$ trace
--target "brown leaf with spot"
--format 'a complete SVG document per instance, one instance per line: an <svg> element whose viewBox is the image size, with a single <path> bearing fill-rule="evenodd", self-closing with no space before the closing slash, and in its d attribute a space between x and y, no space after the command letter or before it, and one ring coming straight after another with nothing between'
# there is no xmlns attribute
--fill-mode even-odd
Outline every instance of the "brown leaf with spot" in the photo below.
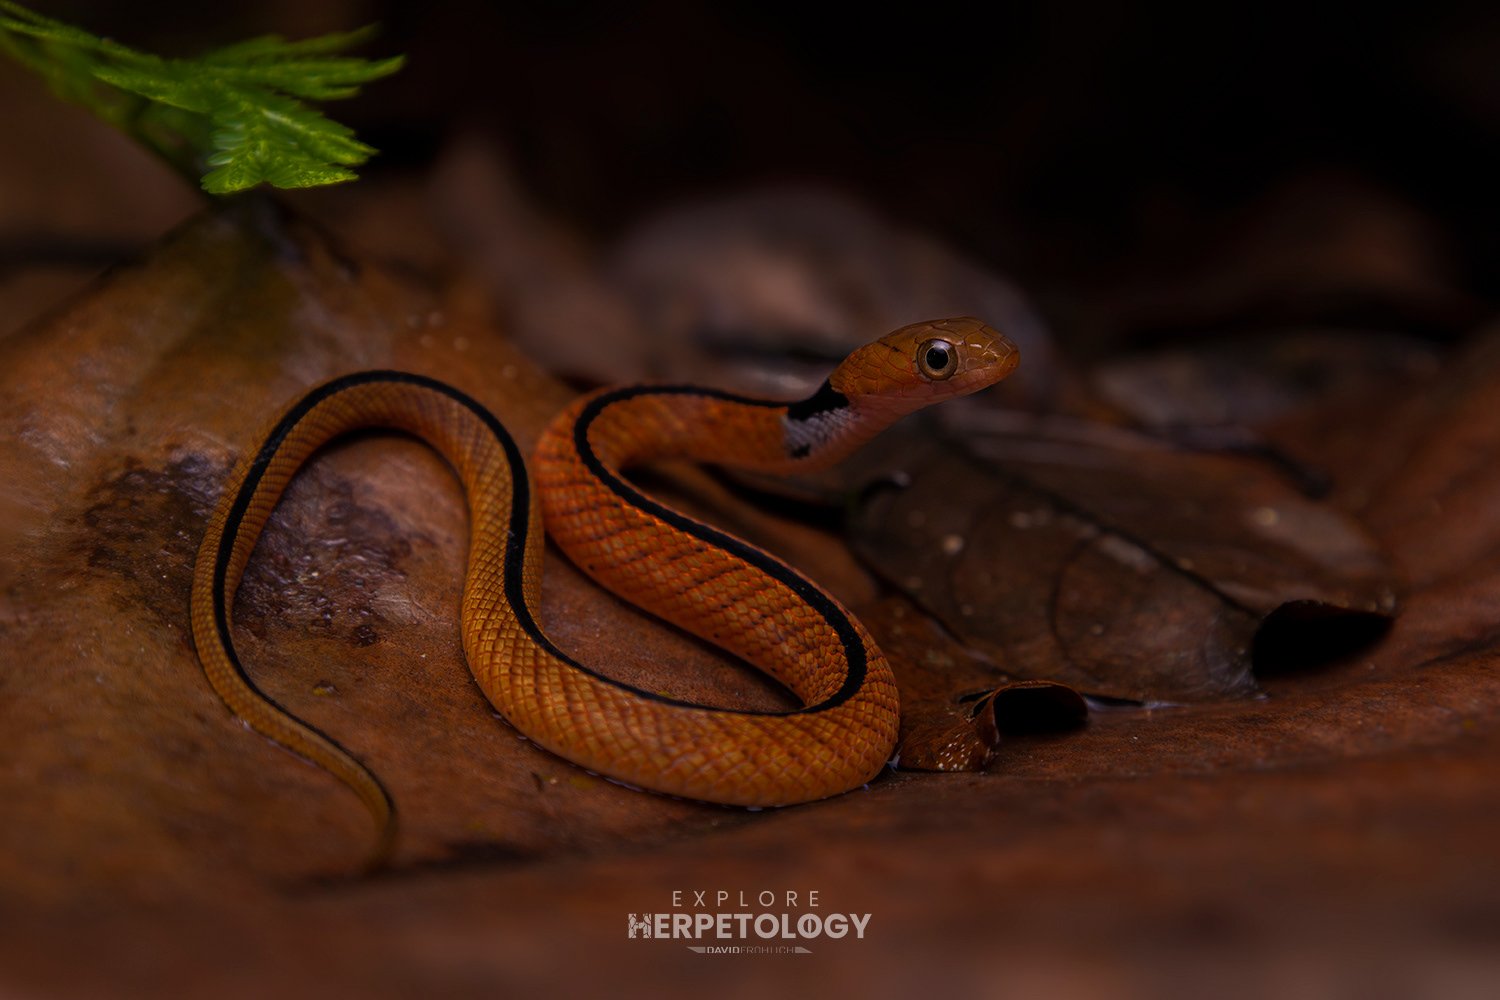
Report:
<svg viewBox="0 0 1500 1000"><path fill-rule="evenodd" d="M493 331L445 314L431 294L380 269L344 259L323 237L270 202L251 197L227 213L195 219L138 265L115 270L52 319L0 342L0 415L6 562L0 569L0 614L6 667L0 717L11 763L0 779L11 820L0 834L0 882L27 896L205 894L224 882L350 871L372 833L362 807L334 780L237 723L207 687L187 633L187 595L199 539L232 462L292 398L315 383L358 368L395 367L449 380L489 406L526 446L571 393L538 371ZM268 696L354 749L391 788L403 821L398 864L432 864L476 856L533 857L743 819L746 814L640 793L596 779L532 746L496 717L462 664L457 617L466 543L466 514L456 478L431 449L396 435L366 434L325 449L291 485L254 554L235 605L241 658ZM785 706L785 693L721 654L617 602L549 555L542 619L562 647L645 685L724 704ZM47 815L74 817L59 829Z"/></svg>
<svg viewBox="0 0 1500 1000"><path fill-rule="evenodd" d="M988 411L976 408L952 424L964 427L969 450L914 434L867 489L852 527L862 556L951 630L1013 676L1055 680L1086 692L1146 702L1192 702L1252 695L1251 642L1264 616L1289 603L1310 604L1340 612L1387 615L1395 608L1390 578L1378 548L1355 522L1335 509L1303 497L1275 469L1249 458L1186 452L1111 427L1063 440L983 431Z"/></svg>

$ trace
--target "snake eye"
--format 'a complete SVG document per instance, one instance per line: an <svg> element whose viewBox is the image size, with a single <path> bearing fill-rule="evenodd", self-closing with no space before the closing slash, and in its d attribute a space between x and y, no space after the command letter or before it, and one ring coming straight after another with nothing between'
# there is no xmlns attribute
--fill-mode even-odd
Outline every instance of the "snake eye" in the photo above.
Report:
<svg viewBox="0 0 1500 1000"><path fill-rule="evenodd" d="M955 374L958 366L958 353L955 347L947 341L939 339L931 339L921 345L917 354L918 367L924 375L934 380L944 380Z"/></svg>

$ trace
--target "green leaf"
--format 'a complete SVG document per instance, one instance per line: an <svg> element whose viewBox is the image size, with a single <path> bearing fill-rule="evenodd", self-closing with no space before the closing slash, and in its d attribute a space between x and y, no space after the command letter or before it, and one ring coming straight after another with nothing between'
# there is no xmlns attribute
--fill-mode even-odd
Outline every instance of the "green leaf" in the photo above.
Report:
<svg viewBox="0 0 1500 1000"><path fill-rule="evenodd" d="M231 45L192 59L163 59L40 15L8 0L0 0L0 48L45 77L57 95L86 107L146 145L180 170L196 175L213 166L200 180L205 191L224 195L266 182L285 189L354 180L352 167L362 164L377 150L356 140L352 131L302 102L352 97L365 84L397 72L405 62L402 56L373 60L337 54L368 41L375 33L374 26L292 42L271 34Z"/></svg>
<svg viewBox="0 0 1500 1000"><path fill-rule="evenodd" d="M369 25L344 33L333 33L295 42L288 42L276 35L261 36L228 46L205 54L202 58L206 62L224 63L268 56L277 57L318 54L345 51L371 41L379 33L376 25Z"/></svg>
<svg viewBox="0 0 1500 1000"><path fill-rule="evenodd" d="M204 177L204 188L212 193L227 193L247 187L264 180L283 188L314 186L353 179L354 173L344 167L363 163L375 150L355 139L352 131L293 100L255 88L227 88L229 100L221 101L213 118L216 127L211 138L216 150L207 161L218 168Z"/></svg>

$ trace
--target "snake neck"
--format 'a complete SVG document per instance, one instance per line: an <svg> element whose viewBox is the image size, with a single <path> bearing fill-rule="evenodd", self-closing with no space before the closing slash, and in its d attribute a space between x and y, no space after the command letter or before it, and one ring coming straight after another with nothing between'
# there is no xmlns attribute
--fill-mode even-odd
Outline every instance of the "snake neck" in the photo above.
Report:
<svg viewBox="0 0 1500 1000"><path fill-rule="evenodd" d="M831 380L825 380L815 393L806 399L779 407L778 414L782 433L781 462L764 467L763 471L785 474L815 472L833 466L913 409L886 399L862 395L849 396L835 387Z"/></svg>
<svg viewBox="0 0 1500 1000"><path fill-rule="evenodd" d="M836 464L909 410L862 397L850 399L826 381L811 397L790 403L755 399L693 386L637 386L603 391L581 401L573 425L576 446L595 455L604 465L619 469L657 460L682 459L784 475L817 471Z"/></svg>

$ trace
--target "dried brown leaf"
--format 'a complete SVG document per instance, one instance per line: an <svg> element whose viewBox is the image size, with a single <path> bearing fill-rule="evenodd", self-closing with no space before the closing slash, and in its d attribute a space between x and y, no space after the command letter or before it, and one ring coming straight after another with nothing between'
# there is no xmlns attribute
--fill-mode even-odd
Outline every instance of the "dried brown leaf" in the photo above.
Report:
<svg viewBox="0 0 1500 1000"><path fill-rule="evenodd" d="M1288 602L1308 602L1361 613L1387 615L1395 608L1389 575L1378 549L1356 523L1339 511L1301 496L1277 471L1251 459L1186 452L1106 427L1104 437L1065 440L980 433L986 411L967 418L967 444L980 458L930 437L914 437L866 492L853 525L859 551L877 570L1010 675L1059 681L1089 693L1149 702L1213 700L1254 694L1250 643L1263 617Z"/></svg>

